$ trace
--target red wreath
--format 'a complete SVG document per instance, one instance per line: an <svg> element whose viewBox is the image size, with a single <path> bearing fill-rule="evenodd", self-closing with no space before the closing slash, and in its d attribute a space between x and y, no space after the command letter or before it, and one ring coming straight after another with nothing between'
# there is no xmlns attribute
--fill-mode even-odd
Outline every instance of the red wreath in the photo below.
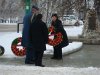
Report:
<svg viewBox="0 0 100 75"><path fill-rule="evenodd" d="M26 55L26 49L25 48L21 46L21 42L22 38L21 37L17 37L19 38L14 39L11 46L12 52L17 56L22 56ZM19 48L20 46L21 48L22 49Z"/></svg>
<svg viewBox="0 0 100 75"><path fill-rule="evenodd" d="M63 36L61 32L55 33L55 30L53 26L52 26L48 28L49 34L49 38L51 36L55 36L54 39L52 39L48 38L48 44L54 46L55 46L61 43L62 42L62 38Z"/></svg>

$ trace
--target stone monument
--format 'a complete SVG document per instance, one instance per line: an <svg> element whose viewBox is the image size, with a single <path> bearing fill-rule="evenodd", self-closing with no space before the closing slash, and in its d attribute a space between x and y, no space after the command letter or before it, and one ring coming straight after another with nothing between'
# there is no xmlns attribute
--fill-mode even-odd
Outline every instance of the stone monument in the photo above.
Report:
<svg viewBox="0 0 100 75"><path fill-rule="evenodd" d="M83 42L90 44L100 44L100 26L99 22L97 18L96 11L93 9L91 9L87 12L85 21L83 31L82 37L86 40Z"/></svg>

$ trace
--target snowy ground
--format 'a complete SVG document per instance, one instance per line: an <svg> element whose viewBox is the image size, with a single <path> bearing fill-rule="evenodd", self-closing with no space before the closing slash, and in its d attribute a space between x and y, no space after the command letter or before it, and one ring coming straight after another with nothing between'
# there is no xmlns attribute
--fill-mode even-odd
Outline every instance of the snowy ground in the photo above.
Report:
<svg viewBox="0 0 100 75"><path fill-rule="evenodd" d="M23 36L22 35L20 31L20 33L12 32L6 32L8 33L3 32L1 33L0 34L1 35L2 35L0 38L0 45L4 47L5 48L5 52L3 56L1 57L14 57L16 56L12 53L11 49L11 46L12 42L15 38ZM79 50L82 46L83 43L81 42L75 42L75 41L71 43L66 47L64 47L62 51L64 56L65 53L66 54ZM82 26L78 26L80 27L65 27L65 29L69 37L70 36L76 37L81 34L82 34ZM46 55L49 54L49 55L53 54L53 47L49 45L45 45L47 46L47 49L44 54Z"/></svg>
<svg viewBox="0 0 100 75"><path fill-rule="evenodd" d="M73 37L76 37L82 34L83 26L83 25L79 26L67 26L63 28L66 30L68 36L71 37L69 36Z"/></svg>
<svg viewBox="0 0 100 75"><path fill-rule="evenodd" d="M100 75L100 68L95 68L91 67L85 68L80 68L66 67L42 67L44 68L39 67L35 67L31 65L32 66L27 65L29 66L8 66L0 65L0 75Z"/></svg>
<svg viewBox="0 0 100 75"><path fill-rule="evenodd" d="M36 67L33 65L24 65L20 66L12 65L0 65L0 75L100 75L100 68L89 67L85 68L81 68L67 67L46 67L42 68L40 67ZM4 55L0 57L0 58L5 57L3 58L14 57L16 56L11 52L10 46L12 41L13 40L17 37L21 36L21 33L11 32L7 32L9 33L0 33L0 35L3 35L1 36L0 37L0 45L4 46L5 50L6 50ZM72 27L74 28L67 27L69 28L65 27L66 33L67 31L68 36L76 36L76 37L82 33L82 26L78 27ZM72 42L74 43L70 43L70 45L64 48L63 49L63 54L74 50L81 47L82 46L82 42ZM53 49L52 48L52 47L47 45L47 52L46 50L45 54L52 54Z"/></svg>

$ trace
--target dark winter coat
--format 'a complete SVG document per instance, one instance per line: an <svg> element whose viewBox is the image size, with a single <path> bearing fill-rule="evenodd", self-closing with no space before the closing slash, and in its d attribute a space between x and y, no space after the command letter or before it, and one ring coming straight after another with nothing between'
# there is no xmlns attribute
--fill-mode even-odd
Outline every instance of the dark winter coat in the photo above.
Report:
<svg viewBox="0 0 100 75"><path fill-rule="evenodd" d="M41 20L39 20L35 19L37 20L33 22L31 26L31 30L30 33L31 31L30 37L31 35L31 40L30 40L34 48L38 51L42 51L46 50L46 44L48 40L48 30L46 24Z"/></svg>
<svg viewBox="0 0 100 75"><path fill-rule="evenodd" d="M29 33L31 20L32 13L31 12L27 14L24 16L23 22L23 26L22 37L22 44L21 42L22 46L27 47L31 46L30 45L29 38Z"/></svg>
<svg viewBox="0 0 100 75"><path fill-rule="evenodd" d="M60 48L67 46L69 44L67 34L62 25L62 22L58 19L54 22L52 22L53 27L54 26L56 34L57 32L61 32L63 36L63 41L58 45L56 46L62 47Z"/></svg>

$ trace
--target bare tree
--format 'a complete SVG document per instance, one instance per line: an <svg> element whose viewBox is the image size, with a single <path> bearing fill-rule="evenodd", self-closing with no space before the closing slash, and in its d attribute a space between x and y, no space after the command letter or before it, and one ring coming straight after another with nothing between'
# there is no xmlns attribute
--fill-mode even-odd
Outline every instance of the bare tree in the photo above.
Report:
<svg viewBox="0 0 100 75"><path fill-rule="evenodd" d="M79 11L85 6L84 1L86 0L30 0L31 2L30 6L34 5L33 4L39 7L40 8L40 12L44 14L45 15L44 19L47 23L48 20L50 20L51 16L52 13L56 13L60 16L64 16L62 15L67 14L68 11L74 9L77 11ZM25 0L0 0L0 15L1 13L0 17L6 17L4 18L13 17L20 16L18 17L22 16L22 18L25 13Z"/></svg>

